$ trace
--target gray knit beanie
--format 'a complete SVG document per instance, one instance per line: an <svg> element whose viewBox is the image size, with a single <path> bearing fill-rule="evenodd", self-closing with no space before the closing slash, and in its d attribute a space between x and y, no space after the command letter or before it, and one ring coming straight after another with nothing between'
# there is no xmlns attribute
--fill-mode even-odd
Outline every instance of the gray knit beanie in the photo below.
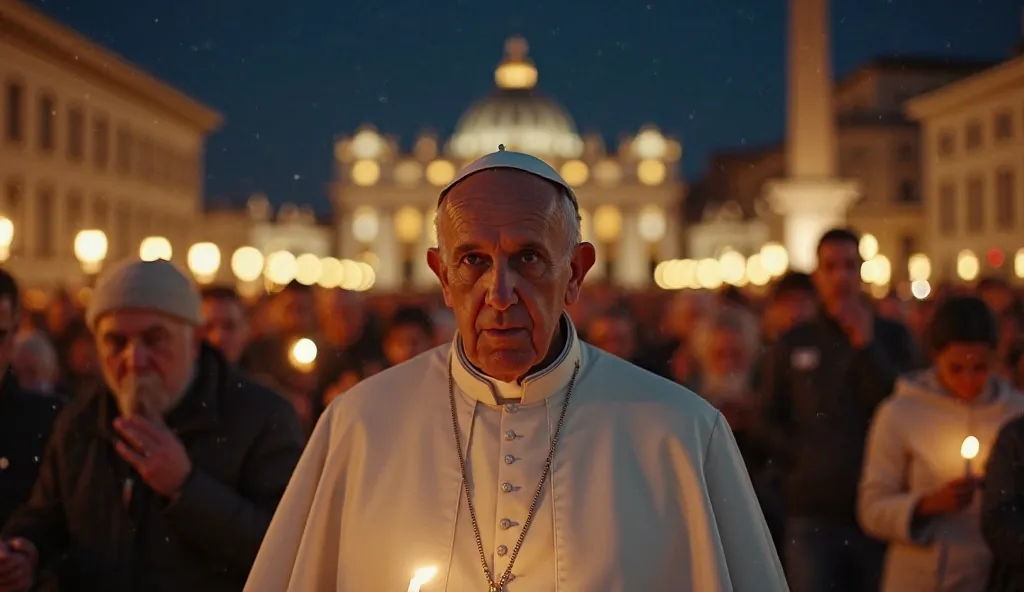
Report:
<svg viewBox="0 0 1024 592"><path fill-rule="evenodd" d="M201 295L191 279L170 262L164 260L146 261L135 259L126 259L106 269L100 277L92 292L86 312L86 320L90 329L94 329L97 322L101 317L113 311L126 309L155 311L175 318L192 325L202 325Z"/></svg>

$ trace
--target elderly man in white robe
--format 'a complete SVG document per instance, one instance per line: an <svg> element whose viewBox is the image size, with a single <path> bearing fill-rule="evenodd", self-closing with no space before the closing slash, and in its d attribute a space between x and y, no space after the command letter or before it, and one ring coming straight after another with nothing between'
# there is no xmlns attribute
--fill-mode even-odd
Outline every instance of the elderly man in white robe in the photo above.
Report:
<svg viewBox="0 0 1024 592"><path fill-rule="evenodd" d="M788 589L774 546L730 429L721 414L691 392L581 342L564 308L578 300L583 279L596 260L594 247L581 241L577 200L571 188L551 167L530 155L500 149L464 168L438 198L438 246L426 254L460 329L453 342L365 380L333 403L321 418L268 531L247 584L247 592L366 591L625 591L774 592Z"/></svg>

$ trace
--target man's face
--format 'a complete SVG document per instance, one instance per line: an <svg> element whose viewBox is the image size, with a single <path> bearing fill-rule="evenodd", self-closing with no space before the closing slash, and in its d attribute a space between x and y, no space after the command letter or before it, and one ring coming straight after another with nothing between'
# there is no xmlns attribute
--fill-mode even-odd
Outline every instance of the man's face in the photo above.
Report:
<svg viewBox="0 0 1024 592"><path fill-rule="evenodd" d="M826 305L831 307L846 302L859 295L861 288L860 268L862 261L858 250L858 246L851 241L836 240L827 242L821 245L818 251L818 265L812 276L815 286L823 301Z"/></svg>
<svg viewBox="0 0 1024 592"><path fill-rule="evenodd" d="M5 371L8 367L11 361L16 330L19 319L17 313L9 297L0 298L0 372Z"/></svg>
<svg viewBox="0 0 1024 592"><path fill-rule="evenodd" d="M599 349L623 359L629 360L635 357L637 347L636 328L632 320L619 316L601 316L591 322L587 335L588 341Z"/></svg>
<svg viewBox="0 0 1024 592"><path fill-rule="evenodd" d="M123 416L141 415L153 419L160 418L175 405L183 394L191 378L198 355L198 341L195 328L173 318L155 312L135 310L119 310L102 317L96 325L95 335L105 381L113 393Z"/></svg>
<svg viewBox="0 0 1024 592"><path fill-rule="evenodd" d="M411 323L394 326L389 330L383 345L384 353L390 365L397 365L409 360L425 352L434 346L433 337L419 325Z"/></svg>
<svg viewBox="0 0 1024 592"><path fill-rule="evenodd" d="M241 357L247 343L249 334L248 323L245 312L240 302L234 300L222 298L208 298L203 301L203 311L205 322L202 331L203 337L226 357L230 363L237 364Z"/></svg>
<svg viewBox="0 0 1024 592"><path fill-rule="evenodd" d="M581 282L595 260L593 247L585 243L569 249L568 229L560 212L565 196L551 183L522 171L497 169L476 173L455 186L447 196L439 213L440 248L428 251L428 263L440 280L446 304L453 309L467 356L484 373L498 380L512 382L524 376L547 355L562 312L578 298Z"/></svg>

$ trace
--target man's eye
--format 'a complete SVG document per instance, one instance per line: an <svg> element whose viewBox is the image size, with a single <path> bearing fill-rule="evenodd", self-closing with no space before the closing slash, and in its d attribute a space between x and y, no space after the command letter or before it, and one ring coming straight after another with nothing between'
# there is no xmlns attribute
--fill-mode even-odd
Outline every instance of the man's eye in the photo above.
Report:
<svg viewBox="0 0 1024 592"><path fill-rule="evenodd" d="M475 254L466 254L462 259L463 265L476 266L480 265L484 263L484 259L482 256Z"/></svg>
<svg viewBox="0 0 1024 592"><path fill-rule="evenodd" d="M540 256L536 252L532 252L528 251L520 254L520 260L524 263L528 264L532 264L536 263L540 261Z"/></svg>

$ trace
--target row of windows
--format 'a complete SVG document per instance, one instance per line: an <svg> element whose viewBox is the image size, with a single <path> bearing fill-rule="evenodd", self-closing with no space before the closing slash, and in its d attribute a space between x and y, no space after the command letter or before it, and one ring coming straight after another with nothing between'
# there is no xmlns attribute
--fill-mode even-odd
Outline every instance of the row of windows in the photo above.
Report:
<svg viewBox="0 0 1024 592"><path fill-rule="evenodd" d="M154 224L159 225L162 233L167 233L165 221L155 218L153 213L132 207L126 198L113 203L106 196L94 195L89 199L82 190L71 189L64 196L59 195L53 184L43 182L36 185L30 195L21 179L14 178L6 181L2 213L12 221L15 231L11 252L15 255L29 255L41 259L71 256L75 233L84 228L97 228L107 233L109 244L108 258L118 259L134 255L140 240L155 231ZM33 206L36 211L28 213Z"/></svg>
<svg viewBox="0 0 1024 592"><path fill-rule="evenodd" d="M113 123L108 115L97 112L89 115L81 105L72 104L67 107L64 121L66 134L65 153L69 163L80 165L85 163L87 156L87 135L91 132L91 153L88 157L96 171L105 172L112 167L120 175L134 178L163 187L189 193L196 191L200 166L197 155L181 153L142 133L135 133L127 123ZM3 93L4 141L10 145L21 146L26 144L30 133L28 122L32 112L25 86L19 82L8 82ZM59 104L53 92L43 90L38 94L34 112L37 122L34 137L35 146L44 156L57 154L59 126Z"/></svg>
<svg viewBox="0 0 1024 592"><path fill-rule="evenodd" d="M996 143L1000 143L1009 141L1016 137L1014 112L1010 109L1003 109L993 114L990 124L992 140ZM963 130L963 151L968 152L973 152L982 148L985 144L985 135L986 123L981 117L967 122ZM957 152L959 143L957 129L944 129L938 133L937 153L941 157L948 157L953 155Z"/></svg>
<svg viewBox="0 0 1024 592"><path fill-rule="evenodd" d="M980 174L969 176L962 187L951 181L941 183L939 190L939 230L942 235L951 236L957 234L957 220L964 220L964 230L969 234L981 234L990 228L988 219L994 219L994 224L990 227L1000 231L1015 231L1018 225L1018 210L1016 190L1016 173L1011 169L997 170L991 180ZM994 201L995 208L994 212L988 212L986 206L990 201ZM959 211L959 203L966 203L966 212ZM994 200L988 200L990 182ZM965 200L958 199L958 194L962 189Z"/></svg>

